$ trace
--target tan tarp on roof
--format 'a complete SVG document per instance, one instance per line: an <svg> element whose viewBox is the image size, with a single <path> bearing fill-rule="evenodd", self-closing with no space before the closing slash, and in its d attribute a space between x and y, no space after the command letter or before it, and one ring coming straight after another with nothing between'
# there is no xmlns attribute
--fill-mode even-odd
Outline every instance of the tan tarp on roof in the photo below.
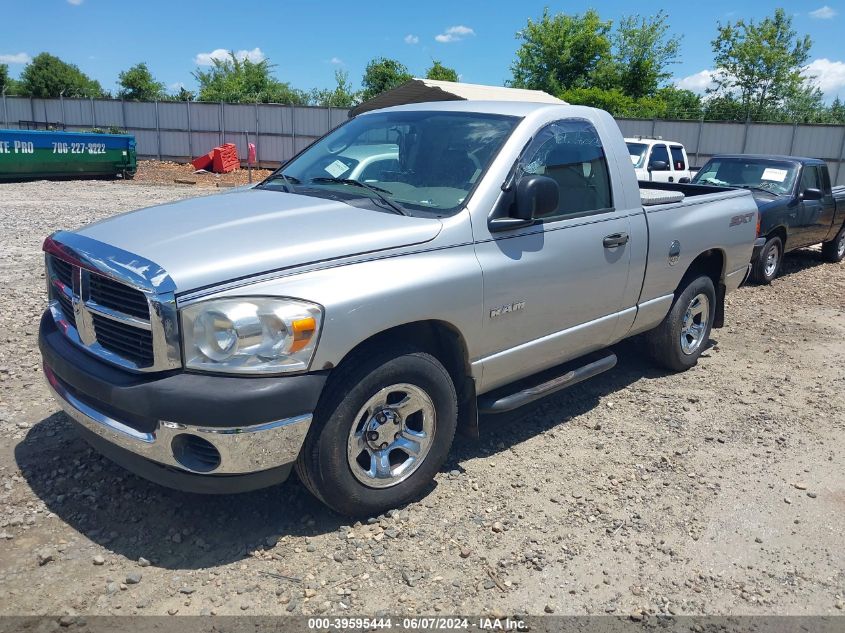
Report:
<svg viewBox="0 0 845 633"><path fill-rule="evenodd" d="M405 104L440 101L465 100L506 101L516 101L559 104L567 103L542 91L463 83L414 78L397 87L360 104L350 111L350 116L355 116L367 111Z"/></svg>

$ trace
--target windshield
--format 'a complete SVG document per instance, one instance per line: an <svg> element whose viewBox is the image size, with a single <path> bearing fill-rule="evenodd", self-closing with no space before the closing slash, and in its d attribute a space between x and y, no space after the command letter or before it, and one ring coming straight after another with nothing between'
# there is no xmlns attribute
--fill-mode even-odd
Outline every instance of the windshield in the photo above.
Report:
<svg viewBox="0 0 845 633"><path fill-rule="evenodd" d="M706 163L692 180L693 183L723 186L729 186L760 189L776 195L791 193L798 169L797 165L788 162L760 159L750 159L742 157L735 158L715 158Z"/></svg>
<svg viewBox="0 0 845 633"><path fill-rule="evenodd" d="M398 212L430 211L441 215L455 211L462 205L518 122L517 117L463 112L399 111L368 114L353 119L317 142L264 181L260 187L309 195L330 195L343 199L366 197L384 208L388 206Z"/></svg>
<svg viewBox="0 0 845 633"><path fill-rule="evenodd" d="M631 142L626 143L633 164L636 169L642 167L647 153L648 148L647 144Z"/></svg>

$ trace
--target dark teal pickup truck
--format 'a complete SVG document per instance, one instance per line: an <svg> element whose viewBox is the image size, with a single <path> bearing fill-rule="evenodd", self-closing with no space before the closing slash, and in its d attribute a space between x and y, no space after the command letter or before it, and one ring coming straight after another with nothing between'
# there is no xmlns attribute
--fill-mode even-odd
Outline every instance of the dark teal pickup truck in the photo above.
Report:
<svg viewBox="0 0 845 633"><path fill-rule="evenodd" d="M752 257L751 279L757 283L768 284L777 276L785 252L821 243L823 258L830 263L845 260L845 186L832 187L827 165L823 160L788 156L752 155L717 155L710 159L693 178L693 183L708 185L740 187L751 189L759 210L757 238Z"/></svg>

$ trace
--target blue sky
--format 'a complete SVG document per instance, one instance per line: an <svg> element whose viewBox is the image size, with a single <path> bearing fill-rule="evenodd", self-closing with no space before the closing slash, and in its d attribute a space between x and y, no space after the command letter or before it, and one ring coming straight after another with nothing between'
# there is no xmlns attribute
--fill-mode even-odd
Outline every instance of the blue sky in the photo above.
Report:
<svg viewBox="0 0 845 633"><path fill-rule="evenodd" d="M710 44L719 21L764 17L780 5L794 16L794 27L814 40L811 69L829 100L838 94L845 99L845 47L841 44L845 28L845 0L820 0L780 2L710 0L706 3L611 0L598 4L584 1L542 2L505 0L358 1L312 0L238 3L213 0L192 1L52 0L0 0L0 63L8 63L13 77L18 75L29 58L45 50L75 64L113 92L118 72L140 61L146 61L156 77L172 89L182 84L191 90L196 85L190 73L219 49L232 49L257 58L267 57L275 64L277 77L303 89L331 86L335 67L346 69L357 86L367 61L376 55L398 58L416 75L422 74L434 58L458 70L463 81L499 85L510 76L509 67L518 44L513 34L529 19L541 15L545 5L553 12L581 12L595 6L604 19L616 20L634 10L647 16L665 8L674 32L683 35L681 62L671 69L680 85L701 91L707 83L713 59Z"/></svg>

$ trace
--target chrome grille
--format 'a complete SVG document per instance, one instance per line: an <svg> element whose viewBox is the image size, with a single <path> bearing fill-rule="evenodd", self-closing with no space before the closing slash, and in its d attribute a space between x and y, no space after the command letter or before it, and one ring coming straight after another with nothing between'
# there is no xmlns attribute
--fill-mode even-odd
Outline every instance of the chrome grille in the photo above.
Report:
<svg viewBox="0 0 845 633"><path fill-rule="evenodd" d="M146 296L141 292L97 274L91 274L89 280L89 298L97 304L118 311L149 321L149 306Z"/></svg>
<svg viewBox="0 0 845 633"><path fill-rule="evenodd" d="M76 234L59 232L47 239L45 245L50 310L59 328L72 342L106 361L131 370L144 372L177 369L181 363L175 295L175 286L169 276L157 265L138 256Z"/></svg>
<svg viewBox="0 0 845 633"><path fill-rule="evenodd" d="M115 320L95 314L93 313L92 318L97 341L102 347L134 362L140 367L152 365L154 358L152 336L150 331L127 325Z"/></svg>
<svg viewBox="0 0 845 633"><path fill-rule="evenodd" d="M74 327L76 327L75 315L73 309L72 300L62 292L56 292L56 298L67 321Z"/></svg>
<svg viewBox="0 0 845 633"><path fill-rule="evenodd" d="M73 268L72 264L56 258L52 258L52 265L56 278L69 288L73 288L72 278L73 274L72 272Z"/></svg>

